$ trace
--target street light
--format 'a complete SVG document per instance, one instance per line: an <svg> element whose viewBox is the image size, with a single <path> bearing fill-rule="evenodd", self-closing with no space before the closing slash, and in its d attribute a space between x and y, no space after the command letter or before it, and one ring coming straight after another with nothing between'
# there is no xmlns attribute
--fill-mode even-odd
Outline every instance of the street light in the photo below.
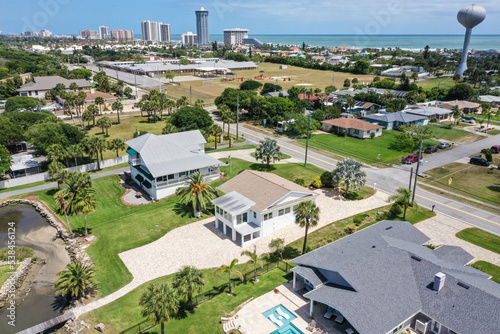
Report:
<svg viewBox="0 0 500 334"><path fill-rule="evenodd" d="M308 125L306 141L305 161L304 167L307 167L307 163L308 149L309 136L310 128L311 116L309 113L308 118ZM307 110L305 109L304 109L305 111Z"/></svg>

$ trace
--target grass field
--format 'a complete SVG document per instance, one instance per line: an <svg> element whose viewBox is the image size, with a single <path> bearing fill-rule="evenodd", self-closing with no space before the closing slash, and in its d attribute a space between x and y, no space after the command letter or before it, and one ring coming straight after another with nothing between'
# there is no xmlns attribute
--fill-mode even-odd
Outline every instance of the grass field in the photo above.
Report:
<svg viewBox="0 0 500 334"><path fill-rule="evenodd" d="M492 135L496 135L500 134L500 130L491 130L487 132L489 133L487 134Z"/></svg>
<svg viewBox="0 0 500 334"><path fill-rule="evenodd" d="M289 159L292 157L286 154L282 153L281 152L280 159L280 160L284 160ZM256 154L255 152L254 152L250 154L251 156L255 158Z"/></svg>
<svg viewBox="0 0 500 334"><path fill-rule="evenodd" d="M468 132L455 129L449 129L431 124L429 126L432 131L435 138L438 139L442 139L455 142L460 142L466 139L470 139L470 137L475 136L477 137L476 140L483 139L483 136L475 135Z"/></svg>
<svg viewBox="0 0 500 334"><path fill-rule="evenodd" d="M2 286L12 274L13 270L11 270L9 265L4 265L0 266L0 286ZM17 269L19 265L16 265L16 269Z"/></svg>
<svg viewBox="0 0 500 334"><path fill-rule="evenodd" d="M254 149L258 147L258 145L254 145L250 144L249 145L245 145L235 146L231 148L225 148L214 150L210 150L206 152L208 153L220 152L227 151L243 150L248 149Z"/></svg>
<svg viewBox="0 0 500 334"><path fill-rule="evenodd" d="M422 81L417 83L417 85L425 89L430 89L436 87L436 89L439 85L439 88L448 89L454 86L455 84L451 77L441 77L443 78L438 78Z"/></svg>
<svg viewBox="0 0 500 334"><path fill-rule="evenodd" d="M459 163L453 163L425 172L431 177L422 179L423 182L442 189L448 193L448 180L452 178L451 192L476 199L486 203L500 206L500 169L477 166Z"/></svg>
<svg viewBox="0 0 500 334"><path fill-rule="evenodd" d="M402 156L408 155L408 152L403 152L389 148L396 138L397 131L391 130L383 130L383 136L371 139L367 139L363 140L358 138L350 137L345 137L332 134L327 134L313 135L309 141L309 145L322 149L347 157L353 157L356 159L369 164L384 163L396 163L400 162ZM431 140L424 140L424 147L438 144ZM298 139L299 142L305 143L306 139ZM381 159L377 160L378 153L381 155Z"/></svg>
<svg viewBox="0 0 500 334"><path fill-rule="evenodd" d="M235 77L243 77L247 79L254 79L254 77L260 75L260 71L265 71L261 73L269 79L259 81L263 83L276 83L276 79L270 79L273 77L280 77L289 76L292 81L278 81L278 84L282 86L285 91L291 87L297 84L312 84L306 88L319 88L323 90L327 86L332 85L332 80L337 88L343 87L344 80L347 78L351 79L358 78L359 82L372 82L374 76L368 75L356 75L349 73L316 70L290 66L287 69L279 70L279 64L267 63L260 63L258 69L254 70L249 70L235 71ZM212 104L216 97L220 95L226 88L238 88L241 82L222 82L220 78L212 80L206 80L183 82L178 85L171 85L167 86L168 96L172 98L178 98L182 96L190 96L190 85L192 90L192 99L195 100L199 98L203 99L207 104Z"/></svg>
<svg viewBox="0 0 500 334"><path fill-rule="evenodd" d="M498 236L478 228L468 228L456 233L457 237L471 243L491 251L500 254L500 237Z"/></svg>
<svg viewBox="0 0 500 334"><path fill-rule="evenodd" d="M493 277L490 279L496 282L500 284L500 267L491 263L484 261L477 261L471 265L472 267L488 274Z"/></svg>

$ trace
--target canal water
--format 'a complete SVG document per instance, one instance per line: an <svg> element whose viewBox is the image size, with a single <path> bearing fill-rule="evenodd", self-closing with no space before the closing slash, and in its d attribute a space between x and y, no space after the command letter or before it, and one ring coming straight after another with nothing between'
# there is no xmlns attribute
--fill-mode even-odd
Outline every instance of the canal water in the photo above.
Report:
<svg viewBox="0 0 500 334"><path fill-rule="evenodd" d="M0 333L5 334L15 333L58 316L62 314L66 300L56 295L53 286L59 272L71 261L65 249L65 245L61 239L56 239L56 230L34 209L28 205L16 205L0 207L0 249L8 246L8 233L9 223L15 222L15 236L16 246L25 246L33 249L35 257L45 260L45 264L34 265L21 288L16 291L16 301L22 301L15 309L15 326L9 325L8 311L5 307L0 313Z"/></svg>

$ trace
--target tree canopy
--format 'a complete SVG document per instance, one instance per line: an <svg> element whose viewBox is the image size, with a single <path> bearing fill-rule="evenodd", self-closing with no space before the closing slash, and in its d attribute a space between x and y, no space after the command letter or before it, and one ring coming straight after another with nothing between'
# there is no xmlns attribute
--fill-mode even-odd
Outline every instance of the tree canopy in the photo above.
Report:
<svg viewBox="0 0 500 334"><path fill-rule="evenodd" d="M205 109L198 107L183 107L173 113L170 118L170 123L180 130L180 132L185 131L199 129L206 129L213 124L213 120L210 115Z"/></svg>

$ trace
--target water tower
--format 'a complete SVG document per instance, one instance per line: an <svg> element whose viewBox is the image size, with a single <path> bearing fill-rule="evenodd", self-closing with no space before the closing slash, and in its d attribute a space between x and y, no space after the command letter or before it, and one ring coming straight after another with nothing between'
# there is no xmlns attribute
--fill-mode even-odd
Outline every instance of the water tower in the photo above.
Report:
<svg viewBox="0 0 500 334"><path fill-rule="evenodd" d="M465 7L460 10L457 15L457 20L466 28L466 32L463 50L462 58L456 73L462 77L464 72L467 68L467 61L470 41L471 37L472 29L479 24L485 19L486 15L486 10L482 7L478 5L473 4Z"/></svg>

